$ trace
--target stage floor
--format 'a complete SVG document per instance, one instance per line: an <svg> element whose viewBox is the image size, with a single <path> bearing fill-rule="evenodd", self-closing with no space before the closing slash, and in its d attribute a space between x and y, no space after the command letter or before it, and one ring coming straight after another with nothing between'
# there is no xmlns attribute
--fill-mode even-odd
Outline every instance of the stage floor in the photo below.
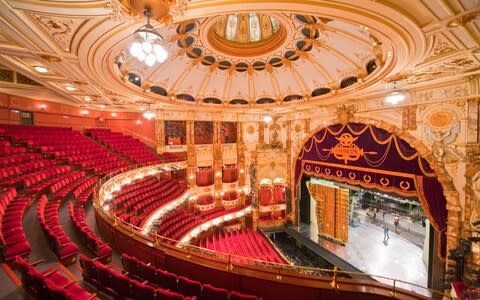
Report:
<svg viewBox="0 0 480 300"><path fill-rule="evenodd" d="M348 242L345 247L319 237L318 236L316 224L309 225L305 224L290 227L316 243L365 273L375 275L389 277L417 284L426 288L428 277L428 270L422 259L423 251L419 247L391 230L389 231L390 239L384 243L383 227L368 223L361 222L354 227L349 226ZM412 290L425 295L430 295L423 289L397 282L397 286L408 290ZM376 277L372 278L391 285L393 281Z"/></svg>

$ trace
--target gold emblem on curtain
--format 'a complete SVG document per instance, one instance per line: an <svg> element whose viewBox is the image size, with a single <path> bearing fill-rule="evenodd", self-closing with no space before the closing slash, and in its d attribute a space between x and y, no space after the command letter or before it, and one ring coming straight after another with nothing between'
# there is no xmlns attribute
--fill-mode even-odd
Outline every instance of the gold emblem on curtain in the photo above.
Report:
<svg viewBox="0 0 480 300"><path fill-rule="evenodd" d="M357 137L354 138L350 133L344 133L339 137L334 137L340 142L331 149L322 149L323 151L327 151L333 154L335 158L339 160L343 160L345 164L348 164L348 161L355 161L365 154L377 154L377 152L366 152L355 144L353 143L359 138Z"/></svg>

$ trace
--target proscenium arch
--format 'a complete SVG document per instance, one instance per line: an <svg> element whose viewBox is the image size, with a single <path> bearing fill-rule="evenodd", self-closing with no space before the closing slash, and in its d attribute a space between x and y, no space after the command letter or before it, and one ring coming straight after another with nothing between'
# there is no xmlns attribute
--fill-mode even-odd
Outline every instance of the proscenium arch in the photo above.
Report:
<svg viewBox="0 0 480 300"><path fill-rule="evenodd" d="M460 236L461 222L461 207L458 193L455 188L450 177L444 167L442 163L435 158L432 153L421 141L414 137L406 131L384 121L369 119L360 117L350 118L350 123L356 123L376 127L396 136L410 145L429 165L434 172L439 182L443 189L443 193L446 199L447 220L446 229L446 253L458 246ZM336 118L335 120L326 121L321 125L312 130L299 144L295 152L295 159L292 163L292 170L294 170L301 152L306 143L320 131L333 125L340 124ZM299 196L296 188L298 183L294 181L292 187L294 194L292 201L292 214L294 218L293 222L298 223L297 217ZM449 266L448 261L445 266Z"/></svg>

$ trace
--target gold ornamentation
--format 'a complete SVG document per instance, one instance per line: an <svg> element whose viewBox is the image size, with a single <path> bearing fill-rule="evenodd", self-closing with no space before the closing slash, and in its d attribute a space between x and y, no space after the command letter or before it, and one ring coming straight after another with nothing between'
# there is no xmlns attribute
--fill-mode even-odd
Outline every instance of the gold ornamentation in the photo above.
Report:
<svg viewBox="0 0 480 300"><path fill-rule="evenodd" d="M339 142L337 145L330 149L322 149L323 151L327 151L333 154L335 158L339 160L343 160L346 165L350 161L355 161L365 154L377 154L377 152L366 152L361 148L352 142L357 141L358 137L354 138L350 133L343 133L339 138L335 137Z"/></svg>
<svg viewBox="0 0 480 300"><path fill-rule="evenodd" d="M380 184L383 186L388 186L390 182L388 178L386 178L382 177L380 180Z"/></svg>
<svg viewBox="0 0 480 300"><path fill-rule="evenodd" d="M341 177L343 174L344 173L340 170L337 170L336 172L336 176Z"/></svg>
<svg viewBox="0 0 480 300"><path fill-rule="evenodd" d="M407 181L401 181L399 185L401 189L405 191L409 189L410 187L410 183Z"/></svg>
<svg viewBox="0 0 480 300"><path fill-rule="evenodd" d="M344 106L337 107L337 113L336 111L338 121L342 124L347 124L354 115L354 114L357 110L355 106L353 105L348 105L350 106L342 105Z"/></svg>
<svg viewBox="0 0 480 300"><path fill-rule="evenodd" d="M356 178L356 174L352 172L349 172L348 177L353 180Z"/></svg>
<svg viewBox="0 0 480 300"><path fill-rule="evenodd" d="M71 41L75 33L86 20L87 19L73 18L70 17L66 18L62 18L57 16L34 15L34 20L38 22L58 44L66 51L70 51Z"/></svg>
<svg viewBox="0 0 480 300"><path fill-rule="evenodd" d="M367 174L366 173L363 177L363 179L365 182L370 183L371 181L371 176Z"/></svg>

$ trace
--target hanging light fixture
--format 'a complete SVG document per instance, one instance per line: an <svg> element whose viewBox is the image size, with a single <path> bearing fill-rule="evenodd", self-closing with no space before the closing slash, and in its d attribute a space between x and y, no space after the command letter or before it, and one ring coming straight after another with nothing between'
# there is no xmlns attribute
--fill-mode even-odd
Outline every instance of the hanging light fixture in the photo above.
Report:
<svg viewBox="0 0 480 300"><path fill-rule="evenodd" d="M156 62L163 63L168 57L168 53L165 49L161 44L164 39L162 35L156 31L154 27L150 23L150 19L153 15L151 9L147 7L144 12L144 14L147 18L147 23L138 29L134 33L134 41L130 47L130 54L146 64L149 67L153 66Z"/></svg>
<svg viewBox="0 0 480 300"><path fill-rule="evenodd" d="M149 109L143 113L143 117L148 120L150 120L154 119L156 115L155 112L150 109L150 105L149 108Z"/></svg>
<svg viewBox="0 0 480 300"><path fill-rule="evenodd" d="M396 80L393 84L393 91L386 95L385 99L385 103L386 102L390 104L395 105L405 100L406 98L406 96L404 92L398 89Z"/></svg>

